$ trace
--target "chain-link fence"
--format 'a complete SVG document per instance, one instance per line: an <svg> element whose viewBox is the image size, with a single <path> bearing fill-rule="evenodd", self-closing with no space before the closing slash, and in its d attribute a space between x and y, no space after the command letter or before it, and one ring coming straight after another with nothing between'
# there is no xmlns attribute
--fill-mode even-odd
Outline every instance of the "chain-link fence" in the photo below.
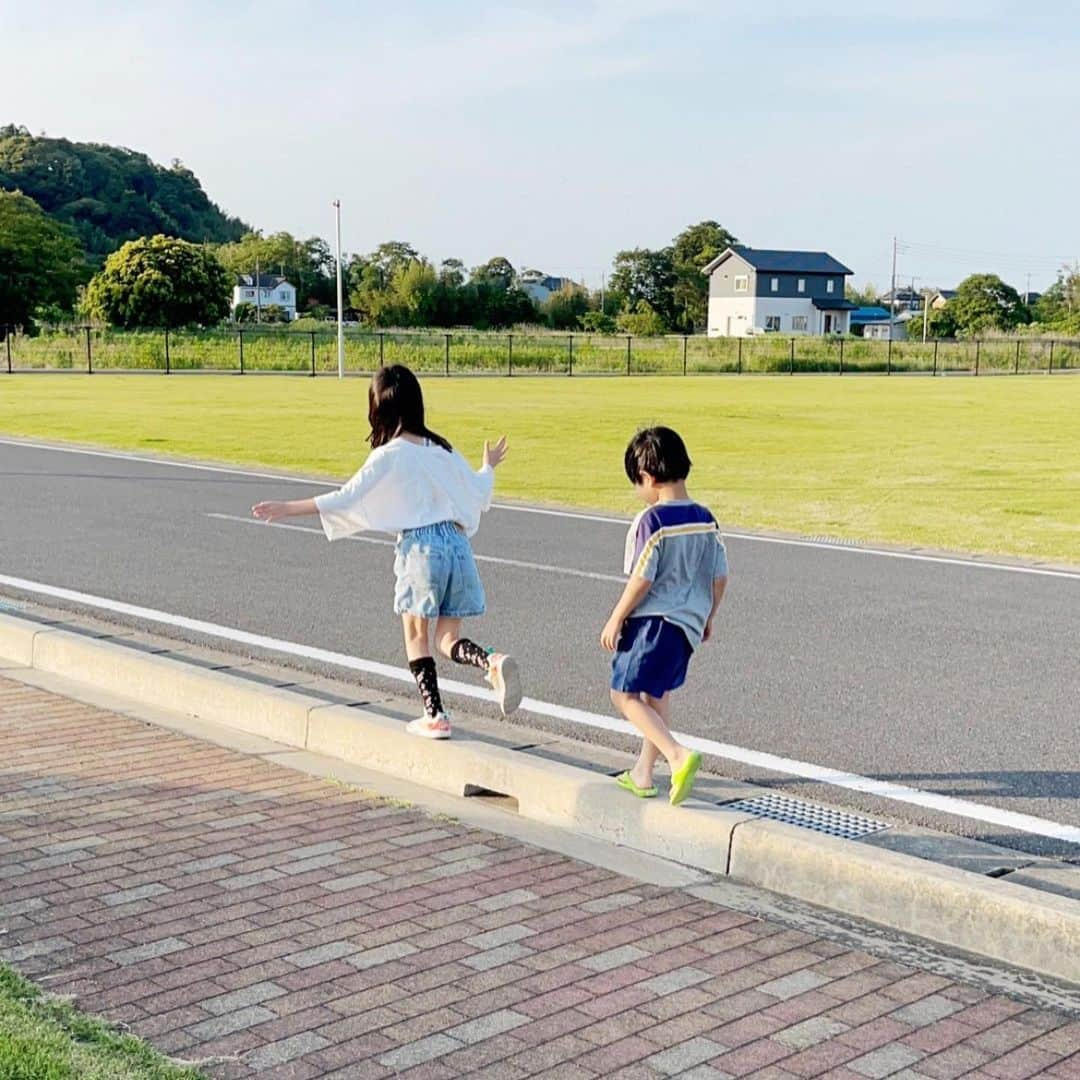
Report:
<svg viewBox="0 0 1080 1080"><path fill-rule="evenodd" d="M800 373L974 375L1080 371L1080 341L1026 337L977 340L886 341L833 337L782 337L773 333L742 338L710 338L698 335L649 337L571 333L364 330L348 329L344 336L345 372L368 375L383 364L403 363L419 373L446 376L780 374ZM8 373L41 372L284 373L312 376L338 373L336 330L242 329L123 331L83 326L45 331L32 336L0 328L3 338L0 364Z"/></svg>

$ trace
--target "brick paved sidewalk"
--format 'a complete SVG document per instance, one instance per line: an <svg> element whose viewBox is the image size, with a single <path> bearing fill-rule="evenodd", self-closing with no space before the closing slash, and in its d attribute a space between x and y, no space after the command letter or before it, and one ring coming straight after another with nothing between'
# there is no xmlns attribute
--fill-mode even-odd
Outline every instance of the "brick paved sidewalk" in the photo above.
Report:
<svg viewBox="0 0 1080 1080"><path fill-rule="evenodd" d="M0 927L0 956L53 991L76 994L81 1008L120 1021L171 1054L187 1059L221 1058L205 1069L213 1077L563 1077L848 1077L1080 1077L1080 1022L696 899L684 890L653 887L528 845L384 802L348 788L0 678Z"/></svg>

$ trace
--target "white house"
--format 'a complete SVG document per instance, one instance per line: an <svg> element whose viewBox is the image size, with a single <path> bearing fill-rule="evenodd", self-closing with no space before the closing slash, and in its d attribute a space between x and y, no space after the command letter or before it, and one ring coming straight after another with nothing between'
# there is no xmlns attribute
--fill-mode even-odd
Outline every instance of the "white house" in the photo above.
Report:
<svg viewBox="0 0 1080 1080"><path fill-rule="evenodd" d="M573 283L571 279L551 276L536 270L525 270L519 277L518 282L519 286L537 305L541 305L553 294Z"/></svg>
<svg viewBox="0 0 1080 1080"><path fill-rule="evenodd" d="M288 322L297 319L296 296L296 288L281 275L259 274L257 283L255 274L242 274L237 276L234 286L231 308L234 313L237 306L242 303L264 308L274 304L284 309Z"/></svg>
<svg viewBox="0 0 1080 1080"><path fill-rule="evenodd" d="M731 246L704 267L703 272L709 275L708 336L742 336L773 332L788 335L818 335L845 334L849 332L849 313L857 306L844 298L845 278L853 272L824 252L784 251Z"/></svg>

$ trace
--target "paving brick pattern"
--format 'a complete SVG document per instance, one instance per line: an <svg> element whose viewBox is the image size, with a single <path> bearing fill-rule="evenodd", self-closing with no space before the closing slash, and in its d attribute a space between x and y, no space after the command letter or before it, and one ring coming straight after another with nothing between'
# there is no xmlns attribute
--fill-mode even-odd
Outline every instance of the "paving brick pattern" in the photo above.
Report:
<svg viewBox="0 0 1080 1080"><path fill-rule="evenodd" d="M75 994L82 1008L125 1024L173 1056L204 1060L212 1078L414 1077L691 1078L970 1078L1080 1077L1080 1022L696 899L682 890L650 887L565 857L378 800L370 795L0 679L0 929L0 956L57 992Z"/></svg>

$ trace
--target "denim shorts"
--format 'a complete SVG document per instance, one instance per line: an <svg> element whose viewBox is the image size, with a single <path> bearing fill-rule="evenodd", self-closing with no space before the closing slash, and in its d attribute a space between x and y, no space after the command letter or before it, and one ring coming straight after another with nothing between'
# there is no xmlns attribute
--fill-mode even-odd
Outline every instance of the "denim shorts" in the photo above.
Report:
<svg viewBox="0 0 1080 1080"><path fill-rule="evenodd" d="M693 650L684 632L677 626L658 616L644 616L626 619L613 661L611 685L613 690L635 694L645 693L655 698L660 698L684 684Z"/></svg>
<svg viewBox="0 0 1080 1080"><path fill-rule="evenodd" d="M469 540L461 529L453 522L443 522L405 531L399 536L395 550L395 612L431 619L441 616L456 618L476 617L485 613L485 595Z"/></svg>

